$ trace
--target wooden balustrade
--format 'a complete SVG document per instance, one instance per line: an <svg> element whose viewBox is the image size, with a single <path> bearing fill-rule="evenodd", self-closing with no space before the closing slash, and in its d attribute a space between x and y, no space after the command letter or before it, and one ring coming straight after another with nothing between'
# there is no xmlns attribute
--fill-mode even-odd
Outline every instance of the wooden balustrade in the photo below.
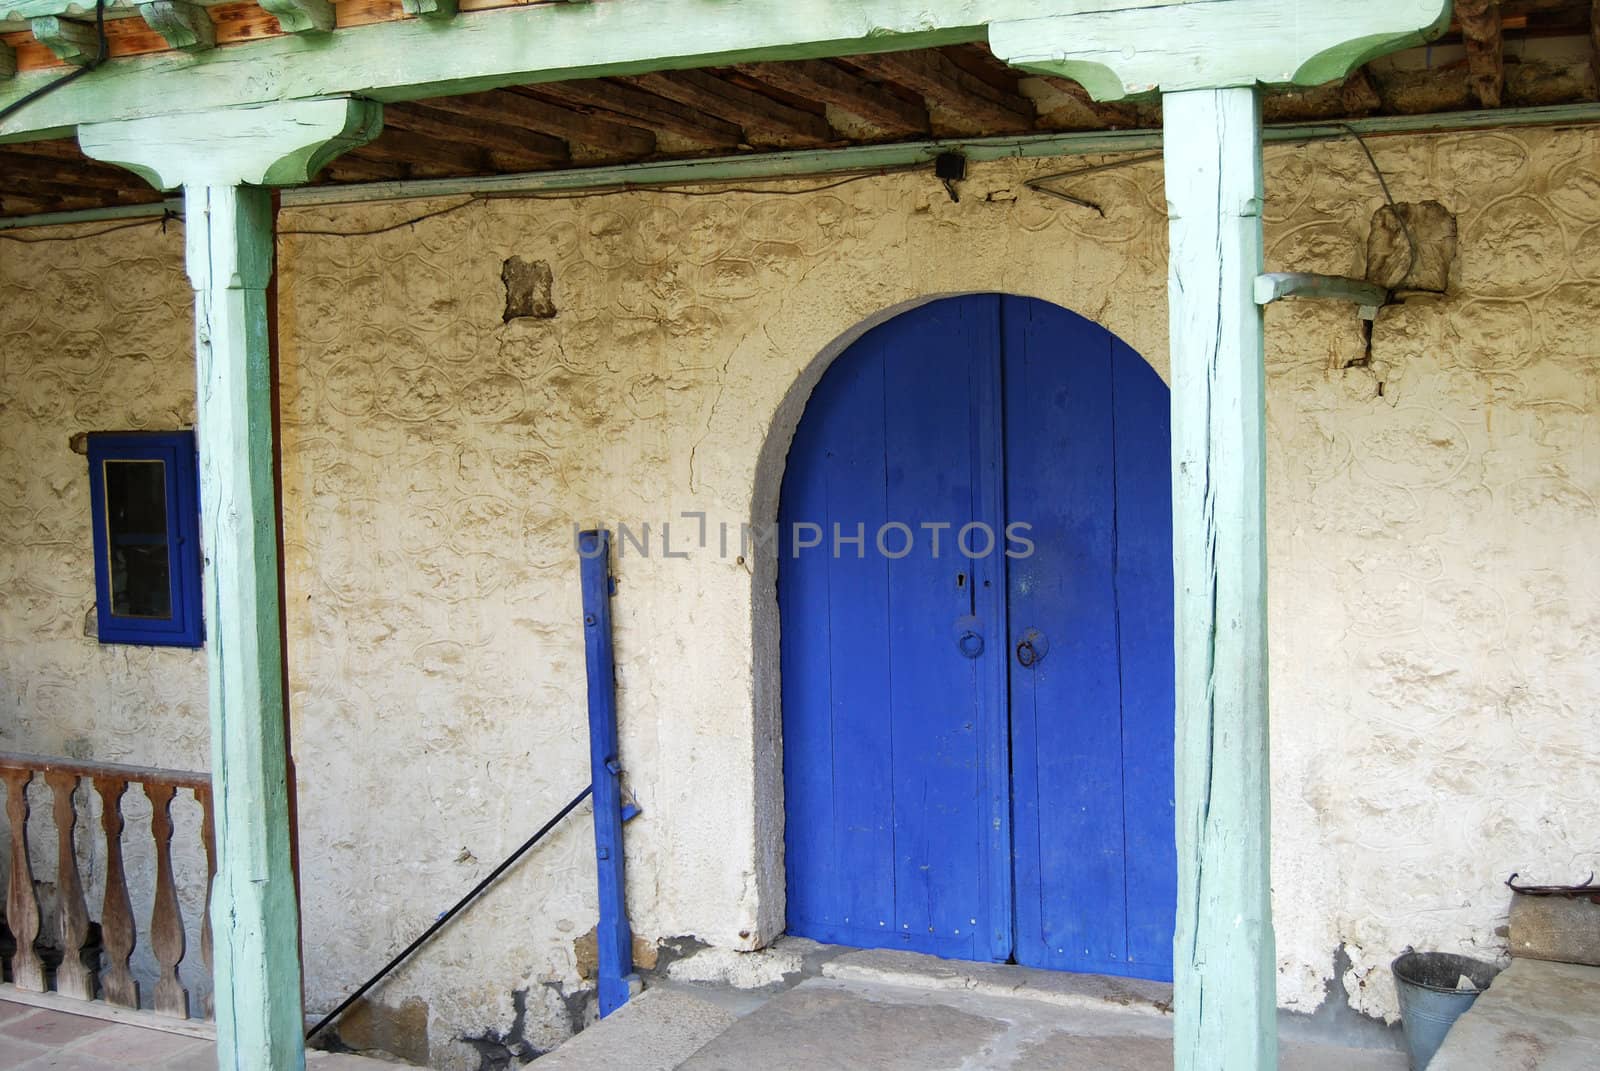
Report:
<svg viewBox="0 0 1600 1071"><path fill-rule="evenodd" d="M208 774L0 752L0 781L5 784L7 817L11 835L10 875L6 898L6 922L17 943L10 964L13 984L20 990L46 992L52 983L59 994L85 1000L100 999L129 1008L139 1008L139 986L129 967L138 938L123 856L124 819L121 805L130 785L139 785L150 802L155 884L148 943L159 968L153 999L157 1013L188 1019L190 997L177 972L187 947L172 858L172 803L180 790L188 789L202 809L201 837L207 864L206 904L201 922L201 956L208 975L211 969L210 886L216 868L210 779ZM36 947L41 928L41 915L29 850L30 784L40 775L52 793L57 845L57 931L46 945L60 945L61 960L52 973ZM85 780L91 783L101 802L101 825L105 846L105 890L101 907L99 964L92 968L84 959L91 936L91 920L77 861L77 790Z"/></svg>

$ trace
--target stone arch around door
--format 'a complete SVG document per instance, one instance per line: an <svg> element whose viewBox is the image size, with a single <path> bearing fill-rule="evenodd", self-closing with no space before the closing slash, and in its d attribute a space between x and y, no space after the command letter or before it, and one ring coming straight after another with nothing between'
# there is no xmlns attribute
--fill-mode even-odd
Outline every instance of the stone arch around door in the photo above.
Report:
<svg viewBox="0 0 1600 1071"><path fill-rule="evenodd" d="M1088 847L1118 855L1114 865L1070 876L1064 886L1047 862L1042 866L1036 848L1020 854L1033 857L1032 864L1013 864L1014 849L987 853L987 874L971 884L970 895L988 904L986 935L974 945L970 934L949 934L906 943L911 925L902 919L897 937L880 940L848 926L823 932L820 936L849 943L921 948L942 954L984 959L1005 959L1014 951L1023 961L1064 968L1162 977L1170 970L1170 891L1173 880L1170 841L1170 751L1170 574L1154 582L1165 589L1145 591L1141 598L1161 604L1156 617L1166 620L1164 637L1148 633L1142 641L1146 663L1150 650L1165 648L1153 667L1141 664L1134 675L1141 681L1157 681L1138 701L1139 732L1153 739L1167 758L1152 769L1147 762L1128 777L1145 779L1141 791L1167 809L1153 820L1147 815L1124 828L1109 832ZM1010 308L1014 319L1027 317L1033 309L1050 323L1031 334L1047 340L1052 332L1075 331L1079 346L1086 339L1102 339L1108 351L1116 348L1116 361L1103 361L1108 376L1113 364L1121 368L1125 391L1144 392L1140 421L1160 424L1140 429L1146 440L1159 439L1138 458L1123 457L1124 476L1148 485L1132 509L1161 512L1159 546L1145 546L1142 551L1156 573L1169 567L1170 520L1165 514L1167 494L1166 388L1154 371L1108 332L1057 306L1034 300L990 294L958 298L935 296L888 309L851 329L824 350L796 381L780 407L759 462L752 513L753 525L771 524L777 516L791 443L817 388L837 359L879 326L895 322L887 331L892 334L921 319L938 318L965 301L972 310ZM759 836L757 881L762 888L761 936L781 932L785 919L784 847L783 692L780 614L777 590L778 562L773 554L763 553L751 562L753 577L753 624L756 714L756 814ZM1125 926L1118 920L1118 935L1112 943L1081 931L1073 920L1042 918L1040 905L1081 896L1082 890L1072 888L1072 882L1104 882L1115 871L1114 880L1139 888L1139 902L1130 907L1121 903L1104 906L1101 930L1109 926L1112 913L1128 912ZM992 665L1005 665L998 675L990 669L990 685L998 684L999 716L1005 721L1001 747L1012 732L1008 704L1018 702L1019 682L1005 679L1016 674L1012 652L1028 630L1022 620L1006 623L1004 607L992 608L984 625ZM1016 808L1018 832L1025 833L1036 846L1040 841L1037 809L1042 802L1048 809L1081 788L1086 800L1107 787L1063 782L1059 774L1031 784ZM1012 794L1009 779L1002 799L991 800L995 813L984 818L1008 827L1012 819ZM1013 940L1013 907L1021 928L1035 935L1017 945ZM1065 652L1076 640L1056 636L1064 645L1054 661L1064 667L1073 656ZM919 917L912 920L917 930L933 933L937 920ZM1151 615L1141 609L1128 629L1136 634ZM1100 686L1115 689L1122 685L1113 679L1121 670L1112 668ZM1118 868L1131 851L1140 858L1124 875ZM889 933L890 920L873 918L870 927ZM1026 391L1011 401L1019 412L1028 406ZM1028 332L1014 332L1013 346L1026 346ZM1120 841L1126 830L1132 830L1135 842L1125 847ZM1016 890L1031 883L1032 891L1019 900ZM993 400L997 419L1002 401L998 394ZM1104 738L1099 746L1115 749L1116 743ZM959 909L970 920L978 917L964 906ZM980 572L971 573L974 587L980 582ZM1112 636L1101 639L1114 645L1122 641ZM1093 406L1079 415L1086 420L1092 413ZM1069 630L1075 636L1087 630L1074 627ZM1137 681L1129 687L1136 692L1143 686ZM1049 746L1061 747L1059 735ZM1153 847L1150 843L1152 829L1157 830ZM1125 455L1139 452L1125 448ZM1113 613L1110 627L1117 627ZM901 862L915 867L915 860Z"/></svg>

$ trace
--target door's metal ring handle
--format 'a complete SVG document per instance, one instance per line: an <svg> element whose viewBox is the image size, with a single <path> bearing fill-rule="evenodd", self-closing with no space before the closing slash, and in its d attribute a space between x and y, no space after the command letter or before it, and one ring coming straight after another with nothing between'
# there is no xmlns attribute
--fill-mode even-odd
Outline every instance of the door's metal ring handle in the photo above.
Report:
<svg viewBox="0 0 1600 1071"><path fill-rule="evenodd" d="M1042 661L1049 651L1049 643L1047 638L1038 628L1030 628L1023 633L1022 638L1014 648L1018 664L1025 668L1032 668Z"/></svg>
<svg viewBox="0 0 1600 1071"><path fill-rule="evenodd" d="M984 649L984 639L979 633L969 630L962 633L957 640L958 649L967 658L974 659L980 656Z"/></svg>

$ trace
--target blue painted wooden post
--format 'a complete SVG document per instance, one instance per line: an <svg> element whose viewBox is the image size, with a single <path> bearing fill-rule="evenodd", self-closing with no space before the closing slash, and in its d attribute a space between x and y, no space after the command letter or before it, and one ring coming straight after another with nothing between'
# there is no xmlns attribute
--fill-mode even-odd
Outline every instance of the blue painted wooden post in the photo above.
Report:
<svg viewBox="0 0 1600 1071"><path fill-rule="evenodd" d="M583 531L579 537L580 564L588 688L588 707L594 825L600 915L597 931L599 1009L602 1018L628 1002L633 975L632 936L625 905L622 801L610 606L609 531Z"/></svg>

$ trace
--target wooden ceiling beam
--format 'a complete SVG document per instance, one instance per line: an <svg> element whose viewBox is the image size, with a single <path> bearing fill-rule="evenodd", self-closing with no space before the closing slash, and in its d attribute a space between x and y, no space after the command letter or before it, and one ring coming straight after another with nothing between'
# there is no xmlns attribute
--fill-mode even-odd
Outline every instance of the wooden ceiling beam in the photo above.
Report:
<svg viewBox="0 0 1600 1071"><path fill-rule="evenodd" d="M1008 92L965 70L940 52L928 50L846 57L845 62L868 73L911 89L948 110L978 123L1006 130L1026 129L1033 125L1036 113L1031 101L1017 93Z"/></svg>
<svg viewBox="0 0 1600 1071"><path fill-rule="evenodd" d="M131 173L85 159L77 163L46 156L38 156L18 151L0 151L0 185L9 185L14 179L25 178L64 186L116 191L134 189L140 187L140 180Z"/></svg>
<svg viewBox="0 0 1600 1071"><path fill-rule="evenodd" d="M1108 103L1095 101L1084 87L1078 83L1067 79L1048 76L1037 76L1053 88L1076 101L1079 107L1090 114L1098 125L1105 128L1130 129L1139 125L1139 115L1136 107L1123 103Z"/></svg>
<svg viewBox="0 0 1600 1071"><path fill-rule="evenodd" d="M776 101L759 93L698 70L685 70L632 76L626 81L648 91L737 124L752 145L813 146L833 140L833 132L823 117Z"/></svg>
<svg viewBox="0 0 1600 1071"><path fill-rule="evenodd" d="M410 170L403 164L382 160L356 158L347 153L336 158L320 172L319 179L337 183L396 181L410 177Z"/></svg>
<svg viewBox="0 0 1600 1071"><path fill-rule="evenodd" d="M512 90L494 90L465 96L433 98L423 102L427 107L452 113L479 122L498 123L508 127L537 131L614 155L632 158L650 156L655 150L655 136L648 130L595 117Z"/></svg>
<svg viewBox="0 0 1600 1071"><path fill-rule="evenodd" d="M1600 87L1600 0L1592 0L1590 11L1590 28L1591 65L1597 87Z"/></svg>
<svg viewBox="0 0 1600 1071"><path fill-rule="evenodd" d="M1378 112L1382 107L1382 99L1364 66L1352 72L1340 88L1340 98L1344 116L1363 116Z"/></svg>
<svg viewBox="0 0 1600 1071"><path fill-rule="evenodd" d="M384 127L405 130L451 143L469 143L488 150L516 155L537 157L548 166L569 163L570 155L567 143L558 138L440 106L449 102L452 98L437 98L424 102L390 105L385 110Z"/></svg>
<svg viewBox="0 0 1600 1071"><path fill-rule="evenodd" d="M925 105L905 99L858 74L822 60L802 60L791 62L739 65L736 69L748 77L797 95L829 104L884 130L895 133L926 133L929 129L929 119Z"/></svg>
<svg viewBox="0 0 1600 1071"><path fill-rule="evenodd" d="M1455 11L1462 33L1467 54L1470 85L1480 105L1486 108L1501 107L1505 81L1501 13L1498 0L1456 0Z"/></svg>
<svg viewBox="0 0 1600 1071"><path fill-rule="evenodd" d="M441 167L453 171L470 173L494 171L486 151L479 146L423 135L396 127L387 127L377 139L345 155L351 159L386 161L430 169Z"/></svg>
<svg viewBox="0 0 1600 1071"><path fill-rule="evenodd" d="M736 148L743 140L743 133L739 127L702 111L623 83L596 79L535 84L521 88L521 92L557 103L576 111L601 118L618 116L639 121L648 127L715 147Z"/></svg>

